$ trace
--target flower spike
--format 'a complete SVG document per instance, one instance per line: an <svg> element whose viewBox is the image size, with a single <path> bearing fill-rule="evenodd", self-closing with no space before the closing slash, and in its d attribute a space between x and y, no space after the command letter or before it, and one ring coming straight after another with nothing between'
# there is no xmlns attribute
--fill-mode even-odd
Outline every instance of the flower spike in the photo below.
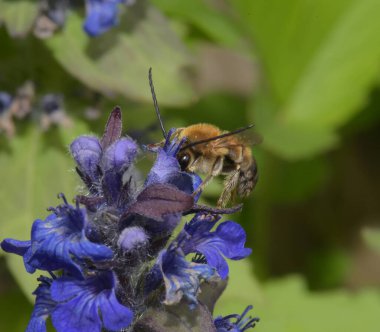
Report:
<svg viewBox="0 0 380 332"><path fill-rule="evenodd" d="M159 332L171 332L188 331L190 321L192 330L211 332L243 332L255 326L258 319L246 316L249 308L240 315L213 318L211 313L217 300L227 284L228 268L227 259L239 260L250 254L252 250L245 247L246 234L242 227L233 221L220 221L223 214L236 213L243 205L222 209L196 204L199 197L198 189L202 181L197 174L182 171L177 160L177 154L185 142L174 137L175 128L169 130L164 143L155 144L156 160L144 182L133 165L139 149L136 142L122 133L121 109L115 106L109 118L102 138L91 136L80 136L71 143L70 150L76 164L77 171L88 190L75 197L75 204L71 204L62 193L57 196L63 200L59 206L49 208L48 218L35 220L32 227L30 240L5 239L0 243L3 250L23 257L25 268L30 274L38 270L48 271L50 278L39 277L39 285L34 293L36 301L26 332L46 332L46 320L50 317L57 332L98 332L102 331ZM119 0L107 0L107 6L103 7L105 1L92 0L89 19L102 18L106 19L91 28L108 29L107 23L114 23L114 11ZM182 217L191 213L196 215L173 237L174 230L180 224Z"/></svg>

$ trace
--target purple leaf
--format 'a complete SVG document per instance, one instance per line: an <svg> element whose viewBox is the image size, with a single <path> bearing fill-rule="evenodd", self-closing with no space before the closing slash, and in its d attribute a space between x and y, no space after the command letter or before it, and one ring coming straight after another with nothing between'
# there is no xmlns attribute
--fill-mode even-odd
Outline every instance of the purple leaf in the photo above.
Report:
<svg viewBox="0 0 380 332"><path fill-rule="evenodd" d="M161 221L165 215L179 213L183 212L192 208L194 201L192 196L181 191L173 186L165 184L153 184L142 191L137 198L136 202L129 208L128 213L133 213Z"/></svg>
<svg viewBox="0 0 380 332"><path fill-rule="evenodd" d="M120 107L116 106L113 110L110 115L107 122L103 136L101 140L101 145L103 149L104 150L118 139L121 137L122 129L122 124L121 111Z"/></svg>

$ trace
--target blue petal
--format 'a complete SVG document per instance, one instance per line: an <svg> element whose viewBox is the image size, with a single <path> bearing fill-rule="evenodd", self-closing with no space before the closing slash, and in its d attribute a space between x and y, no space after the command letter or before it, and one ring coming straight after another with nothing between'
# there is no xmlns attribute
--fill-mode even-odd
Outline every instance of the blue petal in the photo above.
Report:
<svg viewBox="0 0 380 332"><path fill-rule="evenodd" d="M12 100L12 99L11 95L5 92L1 92L0 90L0 115L8 109L11 104Z"/></svg>
<svg viewBox="0 0 380 332"><path fill-rule="evenodd" d="M93 37L97 36L105 32L114 26L118 25L118 4L121 0L86 0L86 9L87 13L85 22L83 27L87 34Z"/></svg>
<svg viewBox="0 0 380 332"><path fill-rule="evenodd" d="M220 224L217 228L215 233L220 240L215 242L215 244L223 254L225 256L230 259L235 260L239 260L244 258L251 254L252 250L244 247L246 240L246 234L244 229L238 224L232 221L227 221Z"/></svg>
<svg viewBox="0 0 380 332"><path fill-rule="evenodd" d="M28 263L28 259L27 258L31 249L31 241L20 241L13 239L4 239L1 243L1 247L4 251L22 256L23 256L24 260L24 264L26 269L28 273L34 273L36 269Z"/></svg>
<svg viewBox="0 0 380 332"><path fill-rule="evenodd" d="M110 259L114 256L111 249L103 245L90 242L85 235L85 211L71 206L67 204L56 209L56 213L49 215L45 221L39 220L35 221L32 228L32 244L31 249L25 254L24 258L28 264L38 269L51 271L64 268L76 275L81 275L81 263L88 259L94 261L100 261Z"/></svg>
<svg viewBox="0 0 380 332"><path fill-rule="evenodd" d="M200 185L201 185L202 181L201 177L194 173L190 173L192 180L192 188L193 192L197 190ZM202 191L198 191L198 192L194 197L194 201L195 203L199 200L200 194L201 196Z"/></svg>
<svg viewBox="0 0 380 332"><path fill-rule="evenodd" d="M102 159L102 167L105 172L112 170L116 172L124 172L131 164L136 156L137 152L137 145L132 139L128 138L123 138L118 140L111 145L107 148Z"/></svg>
<svg viewBox="0 0 380 332"><path fill-rule="evenodd" d="M21 241L13 239L7 238L8 239L4 239L1 243L1 247L4 251L22 256L26 253L31 246L31 241Z"/></svg>
<svg viewBox="0 0 380 332"><path fill-rule="evenodd" d="M179 303L183 296L186 298L190 305L190 307L194 307L197 303L197 299L196 297L199 291L200 282L203 280L209 280L215 276L215 271L206 264L199 264L186 261L185 256L172 247L168 247L170 248L161 252L159 256L158 261L164 281L166 290L166 295L164 303L168 305Z"/></svg>
<svg viewBox="0 0 380 332"><path fill-rule="evenodd" d="M212 248L210 245L209 247L205 246L201 247L201 246L197 248L201 254L202 253L206 258L208 266L209 265L215 268L218 272L221 278L224 279L228 276L229 270L228 264L224 258L220 253L217 248Z"/></svg>
<svg viewBox="0 0 380 332"><path fill-rule="evenodd" d="M119 195L122 185L122 178L125 171L129 168L137 154L137 146L135 142L131 139L127 138L123 138L118 140L108 147L104 153L102 160L102 168L104 172L104 177L103 182L106 187L105 189L110 196L112 201L116 201Z"/></svg>
<svg viewBox="0 0 380 332"><path fill-rule="evenodd" d="M120 304L117 299L114 290L108 294L104 294L103 300L98 300L100 310L102 314L103 324L106 329L114 331L119 331L126 327L130 325L133 320L133 312L128 308Z"/></svg>
<svg viewBox="0 0 380 332"><path fill-rule="evenodd" d="M58 332L63 331L77 332L84 331L100 331L103 327L109 330L118 331L129 326L133 319L133 312L128 308L120 304L117 299L115 293L115 279L112 272L105 272L84 280L79 280L69 277L63 277L58 279L53 282L51 290L52 297L55 301L60 302L67 301L58 304L52 315L53 324Z"/></svg>
<svg viewBox="0 0 380 332"><path fill-rule="evenodd" d="M96 306L93 307L90 294L83 294L77 296L66 304L62 304L58 305L56 309L52 314L52 322L57 331L60 332L70 331L71 332L94 331L101 331L101 321Z"/></svg>
<svg viewBox="0 0 380 332"><path fill-rule="evenodd" d="M57 304L52 300L50 292L50 288L52 280L46 277L39 277L40 284L33 294L36 295L36 300L33 312L32 313L30 321L27 327L26 332L46 332L46 321L49 316L54 309Z"/></svg>
<svg viewBox="0 0 380 332"><path fill-rule="evenodd" d="M243 332L251 328L254 328L259 320L257 317L253 318L250 316L246 317L246 314L254 307L248 306L241 315L235 314L229 315L224 317L220 316L214 320L214 324L217 332ZM235 320L234 322L231 320Z"/></svg>
<svg viewBox="0 0 380 332"><path fill-rule="evenodd" d="M197 175L198 174L179 171L178 172L172 175L167 177L166 182L166 183L171 184L175 186L182 191L186 193L191 194L195 191L202 182L202 179ZM194 202L197 202L201 193L200 191L194 198Z"/></svg>
<svg viewBox="0 0 380 332"><path fill-rule="evenodd" d="M179 165L177 159L172 155L163 149L159 149L156 160L148 175L147 180L145 184L147 186L157 183L165 183L171 178L176 176L181 173Z"/></svg>
<svg viewBox="0 0 380 332"><path fill-rule="evenodd" d="M239 260L247 256L251 253L251 249L244 247L246 239L246 235L244 229L238 224L231 221L222 222L215 231L211 233L211 229L220 218L219 217L213 220L206 220L200 215L196 215L189 223L185 225L184 231L179 236L181 239L181 246L185 254L194 253L202 253L206 258L207 264L216 269L223 280L228 276L229 269L224 257L235 260Z"/></svg>
<svg viewBox="0 0 380 332"><path fill-rule="evenodd" d="M179 189L189 194L193 193L202 181L200 177L193 173L182 172L178 162L176 156L182 144L183 143L176 140L170 141L169 138L173 129L168 133L168 137L163 148L158 148L156 161L148 175L145 185L147 186L158 183L166 183L174 185ZM199 193L195 199L195 202L199 196Z"/></svg>
<svg viewBox="0 0 380 332"><path fill-rule="evenodd" d="M46 332L46 322L47 316L46 319L45 319L41 317L31 317L31 320L30 320L26 329L25 332Z"/></svg>
<svg viewBox="0 0 380 332"><path fill-rule="evenodd" d="M96 137L84 136L80 136L71 143L70 148L72 154L80 170L84 173L93 181L98 181L100 175L98 170L98 166L101 159L102 149L99 141Z"/></svg>

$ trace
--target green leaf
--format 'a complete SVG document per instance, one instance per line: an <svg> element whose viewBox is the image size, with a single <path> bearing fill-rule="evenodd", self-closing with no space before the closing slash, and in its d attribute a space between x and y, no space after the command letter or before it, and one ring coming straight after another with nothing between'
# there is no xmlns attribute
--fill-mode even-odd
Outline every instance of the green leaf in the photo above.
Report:
<svg viewBox="0 0 380 332"><path fill-rule="evenodd" d="M300 331L315 332L322 330L326 332L345 331L359 331L374 332L379 330L380 324L377 317L380 307L380 302L379 293L375 291L363 291L359 293L352 294L344 290L319 293L310 293L306 288L300 278L293 277L268 284L266 288L266 293L268 297L268 304L266 312L261 316L262 320L261 325L262 331L289 331L296 332Z"/></svg>
<svg viewBox="0 0 380 332"><path fill-rule="evenodd" d="M122 18L120 26L111 30L99 37L90 39L82 30L82 18L71 12L63 32L47 40L46 43L62 66L72 75L88 86L104 94L119 94L132 99L151 103L151 96L147 78L149 66L153 68L153 75L157 96L160 104L173 105L182 105L190 103L194 97L194 93L182 70L192 65L192 60L190 55L173 31L164 17L153 6L146 6L144 1L138 1L135 6L130 7Z"/></svg>
<svg viewBox="0 0 380 332"><path fill-rule="evenodd" d="M23 133L18 135L10 142L8 146L0 145L0 163L1 185L0 189L1 213L0 234L4 237L26 240L30 239L31 225L36 218L45 218L48 213L45 208L61 204L56 195L62 191L70 201L73 197L78 183L77 175L72 171L74 164L69 155L66 147L78 132L85 132L84 126L76 123L76 127L62 131L57 129L44 133L34 127L27 128ZM6 255L8 267L24 291L29 297L36 287L36 279L38 275L30 275L25 271L21 257L12 254Z"/></svg>
<svg viewBox="0 0 380 332"><path fill-rule="evenodd" d="M380 308L380 299L378 291L362 291L358 293L353 293L343 290L332 291L320 293L312 293L307 290L301 278L297 277L291 277L269 282L259 291L255 283L250 281L249 271L243 269L232 273L227 289L218 302L215 316L241 313L248 304L253 304L254 308L250 315L261 318L256 329L263 332L269 331L284 332L332 332L341 331L354 332L358 331L375 332L379 330L380 326L378 315Z"/></svg>
<svg viewBox="0 0 380 332"><path fill-rule="evenodd" d="M260 57L269 89L264 94L271 107L264 109L262 101L255 108L257 127L263 130L264 145L269 149L287 158L304 158L333 147L337 142L336 131L356 113L360 111L372 86L376 83L380 56L380 21L377 14L380 10L380 2L376 0L339 0L331 2L326 0L312 1L293 0L289 1L273 0L240 0L231 2L238 10L255 45L255 53Z"/></svg>
<svg viewBox="0 0 380 332"><path fill-rule="evenodd" d="M36 2L24 0L0 0L0 24L2 20L5 25L7 29L9 34L14 37L24 37L29 31L32 27L35 21L39 11L39 6Z"/></svg>
<svg viewBox="0 0 380 332"><path fill-rule="evenodd" d="M227 287L216 304L214 312L214 316L223 315L227 315L235 313L241 313L247 306L252 304L255 308L254 310L260 306L264 299L261 287L255 277L251 265L248 260L243 260L239 261L230 261L228 262L230 270Z"/></svg>
<svg viewBox="0 0 380 332"><path fill-rule="evenodd" d="M265 93L256 97L255 104L251 106L252 110L251 115L258 131L262 134L263 138L262 146L279 156L291 160L304 159L314 157L317 153L336 146L338 142L338 138L336 134L325 128L316 128L311 125L287 124L282 121L280 109L272 105L274 100L269 100L271 97Z"/></svg>
<svg viewBox="0 0 380 332"><path fill-rule="evenodd" d="M228 17L225 12L218 11L216 8L212 8L211 4L206 1L199 0L185 1L157 0L153 0L153 3L159 8L167 14L177 19L190 23L200 30L210 38L219 44L231 47L236 47L242 44L242 39L240 33L230 17Z"/></svg>

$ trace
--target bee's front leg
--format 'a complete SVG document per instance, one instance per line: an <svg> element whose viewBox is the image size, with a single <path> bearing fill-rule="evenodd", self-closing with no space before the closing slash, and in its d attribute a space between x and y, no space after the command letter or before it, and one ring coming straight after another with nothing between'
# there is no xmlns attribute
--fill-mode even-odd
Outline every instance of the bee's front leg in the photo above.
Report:
<svg viewBox="0 0 380 332"><path fill-rule="evenodd" d="M218 176L221 172L223 168L223 157L218 157L213 165L213 166L210 173L209 173L199 186L193 193L193 197L195 196L206 187L206 185L210 182L213 177Z"/></svg>

